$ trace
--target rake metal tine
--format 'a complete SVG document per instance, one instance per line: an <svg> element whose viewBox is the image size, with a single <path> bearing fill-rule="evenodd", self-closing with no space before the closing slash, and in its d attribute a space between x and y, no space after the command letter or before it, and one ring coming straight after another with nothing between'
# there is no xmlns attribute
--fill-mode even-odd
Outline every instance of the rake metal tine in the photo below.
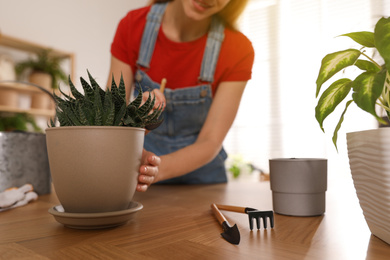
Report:
<svg viewBox="0 0 390 260"><path fill-rule="evenodd" d="M269 218L271 227L272 229L274 226L274 222L273 211L248 211L247 213L249 217L249 219L250 229L253 230L253 218L257 219L256 220L257 229L260 229L260 218L264 219L263 220L263 225L266 230L267 226L267 218Z"/></svg>
<svg viewBox="0 0 390 260"><path fill-rule="evenodd" d="M249 220L250 230L253 230L253 216L249 215L248 214Z"/></svg>

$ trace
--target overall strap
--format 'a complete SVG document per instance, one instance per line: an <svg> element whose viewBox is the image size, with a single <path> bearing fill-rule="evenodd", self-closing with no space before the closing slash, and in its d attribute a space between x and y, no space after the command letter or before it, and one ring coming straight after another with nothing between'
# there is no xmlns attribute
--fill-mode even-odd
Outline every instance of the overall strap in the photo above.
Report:
<svg viewBox="0 0 390 260"><path fill-rule="evenodd" d="M199 80L212 83L214 79L214 74L219 55L220 50L222 43L224 39L224 26L223 22L219 20L216 16L214 16L211 23L211 27L209 32L205 49L202 62Z"/></svg>
<svg viewBox="0 0 390 260"><path fill-rule="evenodd" d="M154 49L155 44L158 34L163 15L165 11L168 2L163 3L157 3L152 6L150 11L147 16L147 20L143 34L140 49L139 57L137 61L138 65L148 68L150 67L150 62Z"/></svg>

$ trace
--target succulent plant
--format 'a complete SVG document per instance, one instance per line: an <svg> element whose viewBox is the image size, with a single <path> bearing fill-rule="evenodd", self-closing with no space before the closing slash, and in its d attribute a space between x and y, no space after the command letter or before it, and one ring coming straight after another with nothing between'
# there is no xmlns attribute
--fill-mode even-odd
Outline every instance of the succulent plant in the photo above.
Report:
<svg viewBox="0 0 390 260"><path fill-rule="evenodd" d="M149 96L146 102L142 105L142 88L138 87L138 96L126 106L126 99L125 86L122 75L120 81L119 86L117 86L113 76L111 87L103 90L87 70L90 84L80 76L81 85L84 91L84 95L77 90L69 77L69 84L72 95L67 95L60 88L60 93L64 96L62 98L54 94L56 102L56 118L58 119L60 126L113 126L136 127L144 128L151 130L155 128L161 124L163 120L160 116L162 112L162 105L153 110L155 102L155 97ZM55 127L55 120L50 120L50 126Z"/></svg>

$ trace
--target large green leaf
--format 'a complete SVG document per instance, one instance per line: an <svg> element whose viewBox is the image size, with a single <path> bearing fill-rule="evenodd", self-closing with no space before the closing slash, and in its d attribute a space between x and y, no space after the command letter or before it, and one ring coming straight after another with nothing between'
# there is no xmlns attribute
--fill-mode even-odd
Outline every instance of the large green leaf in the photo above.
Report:
<svg viewBox="0 0 390 260"><path fill-rule="evenodd" d="M354 93L352 95L354 101L357 105L359 107L365 111L373 115L380 122L384 122L376 113L375 108L376 102L382 92L386 75L384 71L380 73L365 72L360 75L354 80L353 85L353 89Z"/></svg>
<svg viewBox="0 0 390 260"><path fill-rule="evenodd" d="M345 36L349 37L361 45L367 47L375 47L374 34L375 33L364 31L360 32L357 32L349 33L341 35L339 36Z"/></svg>
<svg viewBox="0 0 390 260"><path fill-rule="evenodd" d="M315 116L320 125L321 128L324 132L323 126L323 122L328 115L332 113L342 100L347 96L350 91L352 87L352 80L344 78L335 82L327 89L324 92L321 96L315 109Z"/></svg>
<svg viewBox="0 0 390 260"><path fill-rule="evenodd" d="M363 60L359 60L361 59L357 60L355 64L359 69L364 70L370 72L379 72L381 69L373 63L371 61Z"/></svg>
<svg viewBox="0 0 390 260"><path fill-rule="evenodd" d="M378 50L378 51L383 58L386 64L387 69L390 70L390 17L388 18L382 18L378 21L376 25L374 34L376 46Z"/></svg>
<svg viewBox="0 0 390 260"><path fill-rule="evenodd" d="M326 55L323 59L319 73L316 83L317 84L316 97L317 97L320 91L321 86L325 82L338 72L343 69L354 64L358 58L361 54L360 50L352 49L348 49L346 50L337 52Z"/></svg>

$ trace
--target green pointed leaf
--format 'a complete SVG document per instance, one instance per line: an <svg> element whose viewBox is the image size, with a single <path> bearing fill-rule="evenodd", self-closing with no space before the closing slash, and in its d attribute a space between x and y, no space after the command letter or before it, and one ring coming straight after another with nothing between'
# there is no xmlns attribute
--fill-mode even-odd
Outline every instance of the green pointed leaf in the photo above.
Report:
<svg viewBox="0 0 390 260"><path fill-rule="evenodd" d="M128 116L124 118L123 122L124 126L133 126L135 122L134 121L131 116Z"/></svg>
<svg viewBox="0 0 390 260"><path fill-rule="evenodd" d="M141 87L140 86L136 87L138 88L138 93L137 97L128 105L132 105L137 108L141 105L142 101L143 92Z"/></svg>
<svg viewBox="0 0 390 260"><path fill-rule="evenodd" d="M126 91L124 82L123 77L123 76L121 73L120 83L118 89L119 95L124 99L126 99Z"/></svg>
<svg viewBox="0 0 390 260"><path fill-rule="evenodd" d="M157 109L152 112L154 113L152 113L145 118L147 122L148 121L159 121L159 119L158 119L162 113L163 112L162 107L162 105L160 105Z"/></svg>
<svg viewBox="0 0 390 260"><path fill-rule="evenodd" d="M89 72L87 69L87 72L91 86L93 90L97 90L95 89L100 88L100 86L98 84Z"/></svg>
<svg viewBox="0 0 390 260"><path fill-rule="evenodd" d="M383 121L376 113L375 109L375 105L377 100L381 94L383 89L386 76L385 72L378 73L380 74L369 72L365 72L360 75L354 80L353 85L353 89L354 93L352 95L354 101L357 105L359 107L365 111L373 115L379 122Z"/></svg>
<svg viewBox="0 0 390 260"><path fill-rule="evenodd" d="M359 69L369 72L375 72L375 73L380 71L381 69L373 63L369 61L365 60L359 60L361 59L357 60L355 64Z"/></svg>
<svg viewBox="0 0 390 260"><path fill-rule="evenodd" d="M152 96L149 91L149 95L147 101L140 107L138 111L138 115L141 117L147 116L152 109L154 105L155 101L155 95L152 100Z"/></svg>
<svg viewBox="0 0 390 260"><path fill-rule="evenodd" d="M337 152L338 150L337 146L338 132L341 127L342 121L343 123L345 112L346 114L347 109L352 102L353 102L353 100L349 100L346 104L346 106L344 110L336 127L334 131L334 133L332 139L334 145L335 145Z"/></svg>
<svg viewBox="0 0 390 260"><path fill-rule="evenodd" d="M126 112L126 104L123 104L119 111L117 112L116 113L114 122L114 126L117 126L122 125L122 121L125 116Z"/></svg>
<svg viewBox="0 0 390 260"><path fill-rule="evenodd" d="M390 70L390 17L386 18L382 18L377 22L374 33L375 41L378 51L383 58L385 62L387 69Z"/></svg>
<svg viewBox="0 0 390 260"><path fill-rule="evenodd" d="M321 96L315 109L315 116L320 125L322 131L324 131L323 126L323 122L328 115L332 113L342 100L343 101L350 91L352 87L352 80L344 78L339 80L335 82L327 89L324 92Z"/></svg>
<svg viewBox="0 0 390 260"><path fill-rule="evenodd" d="M50 125L49 123L48 127L55 127L56 126L55 122L56 121L51 118L50 119Z"/></svg>
<svg viewBox="0 0 390 260"><path fill-rule="evenodd" d="M93 102L95 96L94 91L87 81L85 81L81 76L80 79L84 92L84 97L88 99Z"/></svg>
<svg viewBox="0 0 390 260"><path fill-rule="evenodd" d="M94 104L95 116L95 125L102 125L103 117L102 115L103 111L103 106L101 101L100 90L99 92L100 87L98 88L96 88L94 92L95 92L95 100Z"/></svg>
<svg viewBox="0 0 390 260"><path fill-rule="evenodd" d="M112 125L113 121L114 121L115 109L114 102L113 104L112 98L112 94L110 90L111 89L107 89L103 106L104 110L103 117L103 125Z"/></svg>
<svg viewBox="0 0 390 260"><path fill-rule="evenodd" d="M64 107L64 115L66 116L68 124L71 125L80 126L81 124L77 116L74 112L74 111L71 107L67 106L68 107Z"/></svg>
<svg viewBox="0 0 390 260"><path fill-rule="evenodd" d="M83 106L82 106L80 101L76 101L76 105L77 113L79 120L82 125L88 125L89 123L89 122L86 115L84 109L83 111Z"/></svg>
<svg viewBox="0 0 390 260"><path fill-rule="evenodd" d="M65 93L60 89L59 90L61 94L64 98L65 100L71 102L69 103L73 103L75 100L74 98L69 95ZM59 98L61 97L56 96Z"/></svg>
<svg viewBox="0 0 390 260"><path fill-rule="evenodd" d="M353 65L361 54L361 52L355 49L349 49L347 50L341 51L326 55L323 59L319 73L316 83L317 84L316 97L318 96L321 87L323 83L324 83L334 75L341 70L349 66Z"/></svg>
<svg viewBox="0 0 390 260"><path fill-rule="evenodd" d="M114 101L115 111L116 113L120 111L124 103L125 105L126 103L126 97L122 97L120 92L122 91L117 87L117 86L114 79L114 77L112 74L112 81L111 88L113 103ZM120 86L121 88L122 88L122 86ZM123 85L123 89L124 87ZM124 96L126 96L125 94Z"/></svg>
<svg viewBox="0 0 390 260"><path fill-rule="evenodd" d="M74 85L72 81L71 80L70 75L68 78L68 81L72 95L76 98L74 99L83 99L84 97L77 89Z"/></svg>
<svg viewBox="0 0 390 260"><path fill-rule="evenodd" d="M116 83L114 79L114 74L112 74L111 88L110 86L110 88L113 93L116 91L118 91L118 89Z"/></svg>
<svg viewBox="0 0 390 260"><path fill-rule="evenodd" d="M363 46L368 47L370 48L375 47L374 34L374 33L366 31L362 31L360 32L356 32L339 35L341 36L345 36L349 37L356 42Z"/></svg>
<svg viewBox="0 0 390 260"><path fill-rule="evenodd" d="M130 116L132 117L136 115L137 113L137 108L133 105L129 104L131 105L127 106L126 113Z"/></svg>

